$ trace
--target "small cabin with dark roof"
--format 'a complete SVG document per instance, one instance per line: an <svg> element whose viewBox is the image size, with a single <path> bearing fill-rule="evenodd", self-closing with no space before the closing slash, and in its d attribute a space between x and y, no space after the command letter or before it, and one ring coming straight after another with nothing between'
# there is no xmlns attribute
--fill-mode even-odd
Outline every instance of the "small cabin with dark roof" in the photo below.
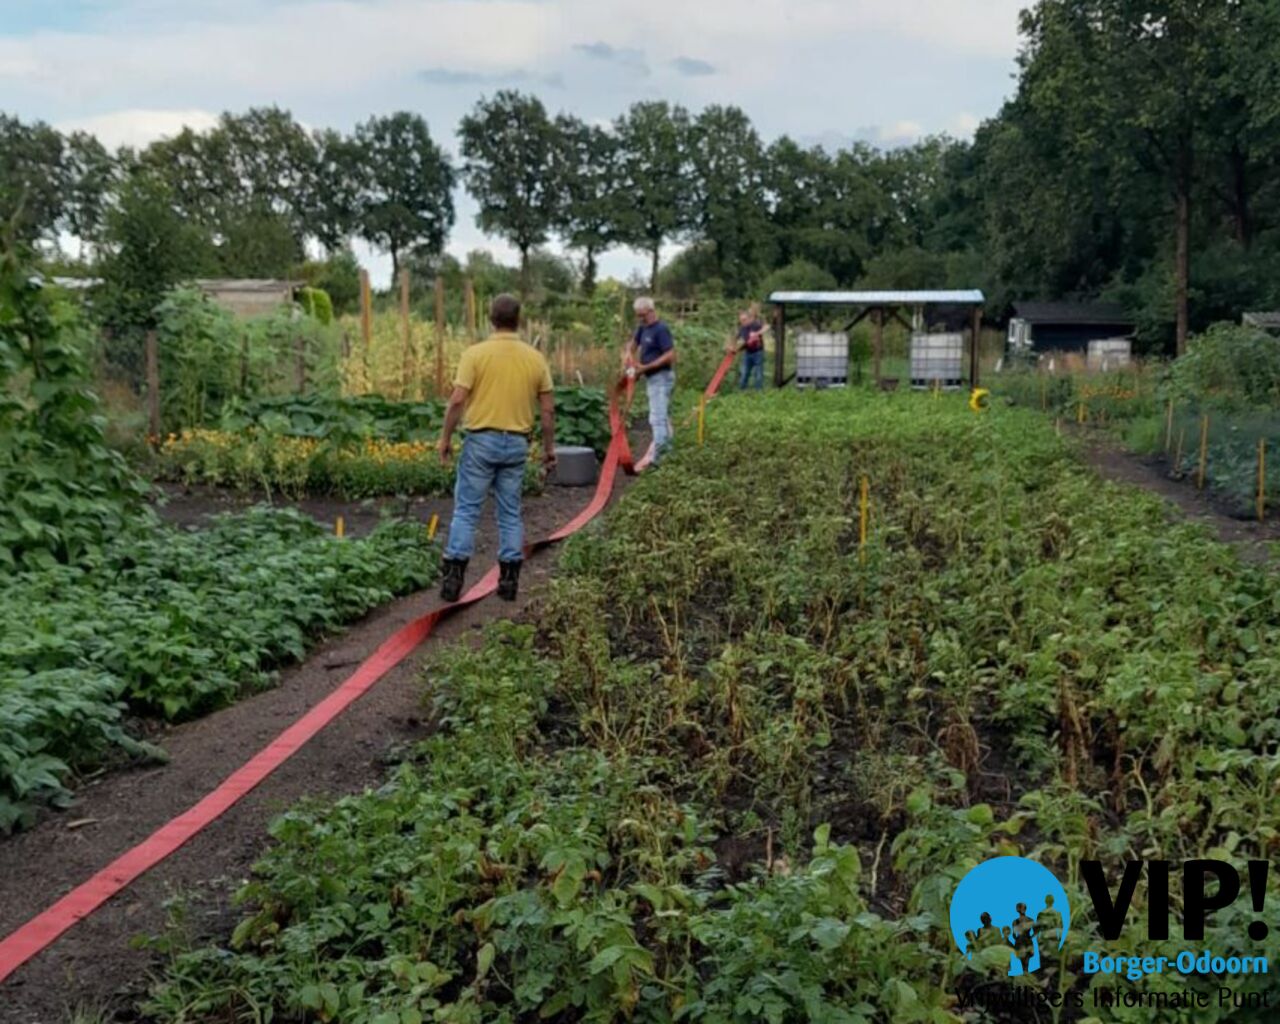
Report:
<svg viewBox="0 0 1280 1024"><path fill-rule="evenodd" d="M1009 323L1008 343L1012 350L1026 352L1087 352L1092 341L1131 337L1136 327L1134 320L1118 305L1106 303L1036 302L1023 302L1014 305L1015 316Z"/></svg>

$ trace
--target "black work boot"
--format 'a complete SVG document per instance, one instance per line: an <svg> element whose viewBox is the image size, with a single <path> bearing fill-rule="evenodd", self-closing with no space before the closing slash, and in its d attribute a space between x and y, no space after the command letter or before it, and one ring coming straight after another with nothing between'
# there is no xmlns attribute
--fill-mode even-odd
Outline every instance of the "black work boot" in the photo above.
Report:
<svg viewBox="0 0 1280 1024"><path fill-rule="evenodd" d="M497 596L503 600L514 601L517 595L519 574L521 569L522 561L502 561L500 565L500 577L497 589Z"/></svg>
<svg viewBox="0 0 1280 1024"><path fill-rule="evenodd" d="M444 557L441 564L442 576L440 595L445 602L456 602L461 595L466 568L468 563L468 559L457 559Z"/></svg>

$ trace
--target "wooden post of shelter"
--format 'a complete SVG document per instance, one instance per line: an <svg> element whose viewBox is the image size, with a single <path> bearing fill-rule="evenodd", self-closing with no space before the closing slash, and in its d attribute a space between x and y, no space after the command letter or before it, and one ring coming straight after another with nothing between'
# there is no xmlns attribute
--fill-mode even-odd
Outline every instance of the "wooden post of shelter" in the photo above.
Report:
<svg viewBox="0 0 1280 1024"><path fill-rule="evenodd" d="M445 321L445 287L443 277L437 276L435 283L435 324L436 346L436 394L440 397L445 397L446 382L445 345L446 326Z"/></svg>
<svg viewBox="0 0 1280 1024"><path fill-rule="evenodd" d="M402 268L399 275L400 295L400 314L402 330L402 399L410 398L413 387L413 378L414 374L410 314L410 274L408 268Z"/></svg>
<svg viewBox="0 0 1280 1024"><path fill-rule="evenodd" d="M146 332L145 340L145 354L147 389L148 425L149 437L153 447L159 447L161 426L160 409L158 350L157 332L153 329Z"/></svg>
<svg viewBox="0 0 1280 1024"><path fill-rule="evenodd" d="M970 380L971 388L977 388L980 380L980 337L982 318L982 305L974 305L971 332L971 368Z"/></svg>
<svg viewBox="0 0 1280 1024"><path fill-rule="evenodd" d="M884 311L878 308L872 313L873 327L873 371L876 387L881 388L881 366L883 343Z"/></svg>
<svg viewBox="0 0 1280 1024"><path fill-rule="evenodd" d="M774 377L775 387L780 388L784 386L785 368L786 328L785 311L785 305L779 304L776 308L776 339L774 365Z"/></svg>

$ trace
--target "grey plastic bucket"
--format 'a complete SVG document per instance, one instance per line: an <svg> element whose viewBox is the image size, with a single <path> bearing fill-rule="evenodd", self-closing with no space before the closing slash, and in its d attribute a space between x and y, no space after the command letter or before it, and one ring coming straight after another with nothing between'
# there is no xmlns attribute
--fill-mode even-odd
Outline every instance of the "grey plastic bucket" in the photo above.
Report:
<svg viewBox="0 0 1280 1024"><path fill-rule="evenodd" d="M556 446L557 463L555 469L548 479L550 483L559 486L590 486L598 480L598 461L594 450L588 447L570 446Z"/></svg>

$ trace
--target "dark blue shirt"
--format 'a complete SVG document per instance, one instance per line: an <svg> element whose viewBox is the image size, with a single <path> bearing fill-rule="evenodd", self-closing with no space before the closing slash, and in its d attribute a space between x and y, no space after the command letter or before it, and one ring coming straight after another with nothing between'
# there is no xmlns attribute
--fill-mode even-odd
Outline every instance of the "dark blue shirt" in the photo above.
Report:
<svg viewBox="0 0 1280 1024"><path fill-rule="evenodd" d="M752 334L758 335L765 329L760 321L753 321L748 324L739 328L738 335L746 350L752 352L760 350L763 346L762 338L756 337L754 344L751 339Z"/></svg>
<svg viewBox="0 0 1280 1024"><path fill-rule="evenodd" d="M673 338L668 327L661 321L657 321L653 324L641 326L635 333L634 339L639 351L639 360L641 364L651 363L674 348ZM647 371L646 375L655 372L671 369L670 364L654 371Z"/></svg>

